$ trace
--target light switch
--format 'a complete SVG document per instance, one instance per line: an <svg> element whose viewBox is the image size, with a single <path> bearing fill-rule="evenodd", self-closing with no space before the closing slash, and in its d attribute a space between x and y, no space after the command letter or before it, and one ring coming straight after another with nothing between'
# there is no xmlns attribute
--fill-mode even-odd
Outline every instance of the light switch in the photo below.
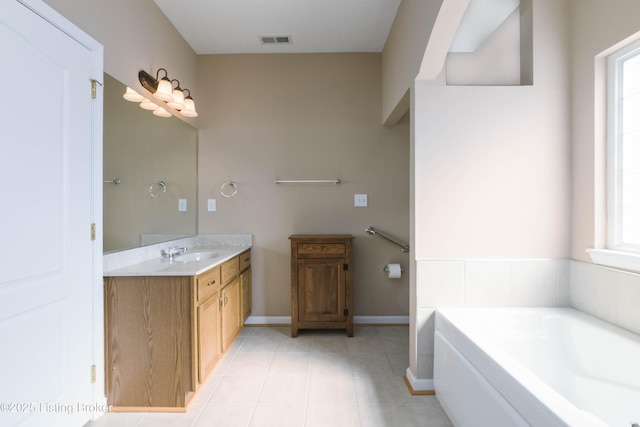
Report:
<svg viewBox="0 0 640 427"><path fill-rule="evenodd" d="M187 210L187 199L179 199L178 204L178 210L181 212L186 212Z"/></svg>
<svg viewBox="0 0 640 427"><path fill-rule="evenodd" d="M207 202L207 207L209 212L213 212L216 211L216 199L208 199Z"/></svg>
<svg viewBox="0 0 640 427"><path fill-rule="evenodd" d="M354 201L354 206L357 207L367 207L368 205L368 199L367 194L355 194Z"/></svg>

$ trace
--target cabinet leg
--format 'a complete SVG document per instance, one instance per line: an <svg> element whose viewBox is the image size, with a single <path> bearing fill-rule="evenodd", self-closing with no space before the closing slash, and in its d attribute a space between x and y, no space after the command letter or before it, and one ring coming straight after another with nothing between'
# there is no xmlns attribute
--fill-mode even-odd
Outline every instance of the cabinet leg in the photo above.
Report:
<svg viewBox="0 0 640 427"><path fill-rule="evenodd" d="M291 331L291 336L294 338L298 336L298 328L292 326Z"/></svg>
<svg viewBox="0 0 640 427"><path fill-rule="evenodd" d="M353 329L353 325L346 327L347 338L348 337L353 337L354 335Z"/></svg>

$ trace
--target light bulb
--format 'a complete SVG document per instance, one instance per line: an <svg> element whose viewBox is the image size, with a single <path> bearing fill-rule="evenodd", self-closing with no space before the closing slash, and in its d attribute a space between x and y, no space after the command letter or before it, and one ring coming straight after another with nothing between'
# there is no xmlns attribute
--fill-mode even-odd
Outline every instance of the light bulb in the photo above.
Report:
<svg viewBox="0 0 640 427"><path fill-rule="evenodd" d="M156 92L152 95L156 98L163 101L168 102L173 100L172 89L172 85L170 81L165 77L158 82L158 86Z"/></svg>
<svg viewBox="0 0 640 427"><path fill-rule="evenodd" d="M193 98L190 97L192 96L187 96L184 101L184 109L180 111L181 114L186 117L196 117L199 115L198 114L195 109L195 104Z"/></svg>
<svg viewBox="0 0 640 427"><path fill-rule="evenodd" d="M179 87L174 89L172 93L173 97L173 100L167 103L168 106L177 110L181 110L185 107L184 102L184 94L180 88Z"/></svg>

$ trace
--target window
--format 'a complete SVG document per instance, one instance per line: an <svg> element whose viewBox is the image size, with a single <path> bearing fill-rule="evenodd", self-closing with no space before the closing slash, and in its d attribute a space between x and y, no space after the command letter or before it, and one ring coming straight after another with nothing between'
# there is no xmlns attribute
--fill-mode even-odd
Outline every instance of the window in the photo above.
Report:
<svg viewBox="0 0 640 427"><path fill-rule="evenodd" d="M640 272L640 39L607 56L607 149L606 153L607 163L606 185L607 199L607 249L587 249L594 263L629 270Z"/></svg>
<svg viewBox="0 0 640 427"><path fill-rule="evenodd" d="M625 252L640 253L640 42L636 42L608 56L607 121L607 243L608 249Z"/></svg>

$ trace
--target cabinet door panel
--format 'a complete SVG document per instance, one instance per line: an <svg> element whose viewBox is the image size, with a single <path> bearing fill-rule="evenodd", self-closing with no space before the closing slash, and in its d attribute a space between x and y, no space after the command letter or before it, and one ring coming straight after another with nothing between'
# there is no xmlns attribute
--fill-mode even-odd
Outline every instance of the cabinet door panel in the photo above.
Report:
<svg viewBox="0 0 640 427"><path fill-rule="evenodd" d="M222 351L226 351L237 335L241 327L240 298L240 282L238 277L222 290L221 329Z"/></svg>
<svg viewBox="0 0 640 427"><path fill-rule="evenodd" d="M298 263L299 305L299 319L304 322L341 321L347 319L344 314L345 304L345 274L343 267L345 263L345 259L300 259Z"/></svg>
<svg viewBox="0 0 640 427"><path fill-rule="evenodd" d="M213 369L217 361L221 354L220 352L219 321L219 295L216 293L197 308L198 328L198 380L201 384Z"/></svg>

